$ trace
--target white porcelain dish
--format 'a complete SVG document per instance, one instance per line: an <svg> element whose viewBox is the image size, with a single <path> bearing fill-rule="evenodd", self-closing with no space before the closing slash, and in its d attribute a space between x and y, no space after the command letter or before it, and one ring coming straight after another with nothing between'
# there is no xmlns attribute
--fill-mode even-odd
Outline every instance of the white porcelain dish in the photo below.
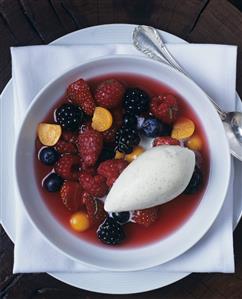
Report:
<svg viewBox="0 0 242 299"><path fill-rule="evenodd" d="M68 71L42 89L35 98L29 108L18 137L16 155L16 175L17 183L23 203L32 222L48 241L68 256L82 262L100 267L104 269L119 271L127 271L140 270L161 264L174 258L186 251L202 237L210 227L215 219L223 203L229 181L230 171L230 157L228 145L222 125L216 112L204 93L192 81L170 67L143 57L120 55L92 60ZM210 154L210 172L208 185L201 202L195 212L183 226L166 238L150 245L132 249L122 249L99 246L95 246L76 237L61 226L51 214L42 200L35 180L34 167L29 158L34 152L37 124L42 120L53 105L64 93L70 83L81 77L87 79L108 74L119 73L144 74L165 84L176 90L193 108L202 123L207 136ZM33 178L30 183L29 178ZM223 163L219 162L223 159Z"/></svg>

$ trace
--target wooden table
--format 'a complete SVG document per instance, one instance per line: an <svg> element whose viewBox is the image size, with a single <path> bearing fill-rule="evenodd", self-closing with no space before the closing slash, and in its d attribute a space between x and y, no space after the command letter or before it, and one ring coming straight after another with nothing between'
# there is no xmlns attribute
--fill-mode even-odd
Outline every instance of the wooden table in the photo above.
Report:
<svg viewBox="0 0 242 299"><path fill-rule="evenodd" d="M235 44L239 46L238 55L237 90L242 96L242 13L242 0L236 0L231 1L219 0L104 0L0 0L0 92L11 77L11 65L9 47L38 44L46 44L59 37L70 32L93 25L112 23L123 23L146 24L159 28L179 36L191 42ZM1 227L0 236L0 298L8 299L47 298L90 298L94 299L101 298L121 298L121 296L107 295L94 293L72 287L58 281L46 274L24 274L12 275L13 255L13 244ZM220 299L224 298L235 299L242 298L242 223L240 223L234 234L236 274L193 274L169 286L153 291L137 295L122 296L122 298L153 298L174 299L178 298L195 299Z"/></svg>

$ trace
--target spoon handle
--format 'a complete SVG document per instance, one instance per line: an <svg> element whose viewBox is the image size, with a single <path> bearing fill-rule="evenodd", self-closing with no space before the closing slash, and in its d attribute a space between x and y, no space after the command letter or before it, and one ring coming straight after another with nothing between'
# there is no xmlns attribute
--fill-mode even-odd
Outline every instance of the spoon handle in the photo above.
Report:
<svg viewBox="0 0 242 299"><path fill-rule="evenodd" d="M185 75L191 79L190 77L174 58L168 50L160 35L156 29L152 27L143 25L139 25L134 29L133 36L133 41L136 48L143 53L151 58L164 63L168 64ZM226 114L217 104L211 97L206 94L209 99L215 107L221 119L225 121Z"/></svg>

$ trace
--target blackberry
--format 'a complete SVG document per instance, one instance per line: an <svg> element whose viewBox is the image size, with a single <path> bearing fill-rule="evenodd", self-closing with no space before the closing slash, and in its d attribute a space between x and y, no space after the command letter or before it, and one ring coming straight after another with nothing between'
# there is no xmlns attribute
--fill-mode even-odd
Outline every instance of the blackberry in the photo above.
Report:
<svg viewBox="0 0 242 299"><path fill-rule="evenodd" d="M99 227L97 231L97 235L100 240L104 243L108 245L116 245L122 242L125 238L125 234L121 225L114 220L113 218L109 217L99 226Z"/></svg>
<svg viewBox="0 0 242 299"><path fill-rule="evenodd" d="M130 218L130 212L116 212L111 214L114 219L115 220L120 224L125 224L129 222Z"/></svg>
<svg viewBox="0 0 242 299"><path fill-rule="evenodd" d="M135 115L129 114L125 114L123 118L123 125L127 127L137 127L137 119Z"/></svg>
<svg viewBox="0 0 242 299"><path fill-rule="evenodd" d="M140 114L143 112L145 112L148 110L150 98L146 92L140 89L136 88L128 88L125 93L124 96L124 102L123 100L125 111L131 114L139 115Z"/></svg>
<svg viewBox="0 0 242 299"><path fill-rule="evenodd" d="M100 155L97 163L100 163L106 160L109 160L114 158L115 156L115 150L113 148L104 146Z"/></svg>
<svg viewBox="0 0 242 299"><path fill-rule="evenodd" d="M168 124L164 123L160 121L160 126L161 124L160 130L160 134L158 135L163 136L170 136L172 131L172 126Z"/></svg>
<svg viewBox="0 0 242 299"><path fill-rule="evenodd" d="M84 117L84 114L80 107L77 106L70 103L65 103L57 109L55 114L57 123L61 125L63 129L74 131L78 129L79 128Z"/></svg>
<svg viewBox="0 0 242 299"><path fill-rule="evenodd" d="M39 157L40 161L44 163L46 165L51 165L55 164L55 163L59 158L59 154L54 148L50 147L45 147L41 149L39 153Z"/></svg>
<svg viewBox="0 0 242 299"><path fill-rule="evenodd" d="M136 129L123 126L116 132L115 141L116 147L115 149L123 153L124 153L128 154L132 152L134 146L138 145L140 141L140 138L137 130Z"/></svg>
<svg viewBox="0 0 242 299"><path fill-rule="evenodd" d="M203 179L202 173L200 169L196 166L193 173L192 177L188 185L184 191L185 194L192 194L196 192L199 188L202 183Z"/></svg>

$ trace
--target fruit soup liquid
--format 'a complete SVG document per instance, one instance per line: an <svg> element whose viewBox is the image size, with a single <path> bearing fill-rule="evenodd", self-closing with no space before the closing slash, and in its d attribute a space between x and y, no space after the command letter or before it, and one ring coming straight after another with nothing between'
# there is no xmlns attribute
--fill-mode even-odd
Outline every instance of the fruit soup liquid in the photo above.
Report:
<svg viewBox="0 0 242 299"><path fill-rule="evenodd" d="M209 156L208 145L206 140L206 136L199 119L190 106L173 90L157 81L143 76L131 74L111 74L95 78L88 80L89 87L90 85L93 91L97 85L102 81L111 78L115 78L128 87L137 87L146 91L151 97L163 93L170 93L176 95L178 99L179 115L191 119L195 124L195 132L201 138L203 146L199 154L201 160L199 166L203 174L203 183L199 190L195 194L189 195L181 195L169 202L160 206L159 211L159 219L148 228L132 223L127 223L124 227L126 238L118 247L124 247L122 248L144 246L156 241L164 238L171 234L185 223L197 208L206 188L209 174ZM47 192L42 186L42 180L50 171L50 167L43 164L38 160L37 155L40 146L37 145L36 152L34 156L34 161L36 174L36 178L42 198L50 211L57 220L69 231L73 234L82 239L100 246L104 246L96 235L97 226L85 232L79 233L75 232L70 228L69 221L71 214L62 203L59 192L53 193ZM64 99L60 99L42 122L54 123L53 111L64 102Z"/></svg>

